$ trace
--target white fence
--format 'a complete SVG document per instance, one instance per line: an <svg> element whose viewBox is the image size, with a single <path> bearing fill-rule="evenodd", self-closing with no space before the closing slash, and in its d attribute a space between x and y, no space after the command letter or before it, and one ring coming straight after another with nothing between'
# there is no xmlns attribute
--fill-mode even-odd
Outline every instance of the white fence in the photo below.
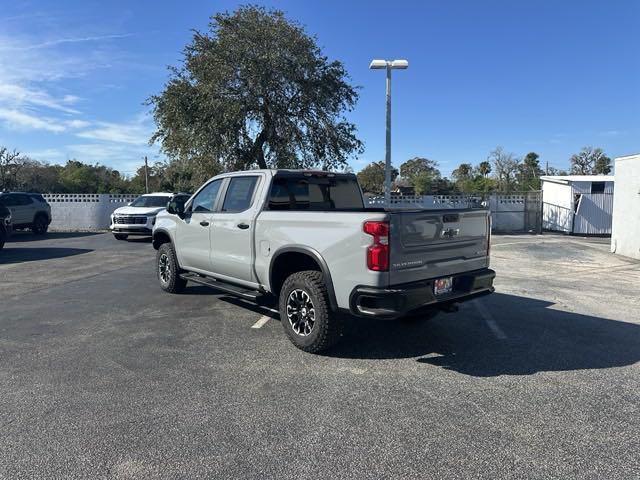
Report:
<svg viewBox="0 0 640 480"><path fill-rule="evenodd" d="M493 230L497 232L541 232L541 192L536 191L519 194L493 194L486 196L469 194L455 195L391 195L391 208L428 208L435 209L480 207L485 206L491 210ZM367 197L367 205L373 207L384 207L384 197Z"/></svg>
<svg viewBox="0 0 640 480"><path fill-rule="evenodd" d="M524 194L493 194L487 197L479 195L392 195L391 200L392 208L425 208L436 209L478 207L485 205L491 210L494 232L513 232L540 231L541 207L541 192L529 192ZM110 223L110 216L115 209L126 205L138 196L134 194L47 194L43 195L51 206L52 216L51 230L76 231L106 230ZM371 207L383 207L384 197L367 197L367 204Z"/></svg>
<svg viewBox="0 0 640 480"><path fill-rule="evenodd" d="M51 206L52 216L51 230L66 231L86 231L107 229L110 223L110 216L115 209L126 205L139 196L134 194L44 194L43 196Z"/></svg>

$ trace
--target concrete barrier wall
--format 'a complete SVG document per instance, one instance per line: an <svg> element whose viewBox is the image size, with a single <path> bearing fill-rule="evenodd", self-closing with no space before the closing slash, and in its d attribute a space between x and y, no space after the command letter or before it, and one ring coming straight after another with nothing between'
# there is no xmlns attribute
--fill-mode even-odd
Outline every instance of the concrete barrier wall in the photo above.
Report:
<svg viewBox="0 0 640 480"><path fill-rule="evenodd" d="M110 216L115 209L126 205L139 196L134 194L45 194L44 197L51 206L52 218L50 230L55 231L87 231L108 229L110 222Z"/></svg>

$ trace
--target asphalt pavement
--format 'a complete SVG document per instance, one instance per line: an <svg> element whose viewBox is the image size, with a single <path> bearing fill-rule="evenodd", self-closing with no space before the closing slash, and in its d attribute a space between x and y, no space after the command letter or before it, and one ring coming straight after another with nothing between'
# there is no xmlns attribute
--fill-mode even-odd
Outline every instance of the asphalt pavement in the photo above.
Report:
<svg viewBox="0 0 640 480"><path fill-rule="evenodd" d="M182 295L162 293L154 274L155 251L147 240L117 241L108 234L52 233L42 238L19 232L0 253L0 478L290 478L329 479L396 478L550 478L619 479L640 478L640 262L609 254L607 240L558 236L494 236L491 266L497 271L496 294L462 305L458 313L441 315L430 321L382 321L350 319L340 345L327 353L313 356L295 349L286 338L276 314L201 286L190 285Z"/></svg>

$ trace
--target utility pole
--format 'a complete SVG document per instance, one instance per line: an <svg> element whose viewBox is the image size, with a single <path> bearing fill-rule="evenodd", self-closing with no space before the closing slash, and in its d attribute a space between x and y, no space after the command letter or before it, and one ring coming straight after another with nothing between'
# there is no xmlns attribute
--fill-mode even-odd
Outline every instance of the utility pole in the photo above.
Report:
<svg viewBox="0 0 640 480"><path fill-rule="evenodd" d="M149 194L148 177L148 163L147 156L144 157L145 167L145 193Z"/></svg>
<svg viewBox="0 0 640 480"><path fill-rule="evenodd" d="M550 174L549 173L549 164L547 159L546 164L546 175Z"/></svg>

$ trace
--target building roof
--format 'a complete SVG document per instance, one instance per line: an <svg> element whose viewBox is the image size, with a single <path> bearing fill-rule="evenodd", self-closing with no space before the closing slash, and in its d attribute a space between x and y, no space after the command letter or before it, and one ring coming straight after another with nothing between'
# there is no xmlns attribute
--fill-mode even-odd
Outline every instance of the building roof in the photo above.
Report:
<svg viewBox="0 0 640 480"><path fill-rule="evenodd" d="M573 182L614 182L614 175L564 175L562 176L542 176L540 177L542 181L547 181L566 184Z"/></svg>

